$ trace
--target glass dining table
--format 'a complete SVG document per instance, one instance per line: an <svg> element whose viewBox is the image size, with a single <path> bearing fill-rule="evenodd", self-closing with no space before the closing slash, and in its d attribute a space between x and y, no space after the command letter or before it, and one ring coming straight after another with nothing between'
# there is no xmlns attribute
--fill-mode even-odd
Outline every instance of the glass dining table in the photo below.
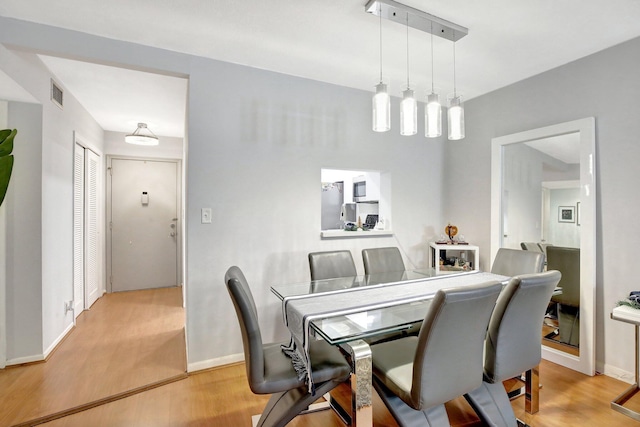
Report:
<svg viewBox="0 0 640 427"><path fill-rule="evenodd" d="M468 286L491 281L496 281L506 284L510 277L478 271L463 271L437 275L434 269L417 269L406 271L329 279L271 286L271 290L282 302L284 320L293 336L304 336L299 342L320 337L329 343L340 347L346 354L352 365L351 388L351 408L345 410L332 399L331 404L336 411L346 422L358 427L372 427L372 367L371 350L367 340L393 333L417 331L437 290L455 286Z"/></svg>

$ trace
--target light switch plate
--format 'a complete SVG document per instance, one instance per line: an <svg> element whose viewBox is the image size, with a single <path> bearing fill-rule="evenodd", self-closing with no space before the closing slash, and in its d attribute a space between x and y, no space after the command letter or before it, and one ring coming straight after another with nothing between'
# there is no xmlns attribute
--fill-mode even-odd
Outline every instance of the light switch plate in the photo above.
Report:
<svg viewBox="0 0 640 427"><path fill-rule="evenodd" d="M210 224L212 221L212 212L211 208L202 208L201 211L201 223L204 224Z"/></svg>

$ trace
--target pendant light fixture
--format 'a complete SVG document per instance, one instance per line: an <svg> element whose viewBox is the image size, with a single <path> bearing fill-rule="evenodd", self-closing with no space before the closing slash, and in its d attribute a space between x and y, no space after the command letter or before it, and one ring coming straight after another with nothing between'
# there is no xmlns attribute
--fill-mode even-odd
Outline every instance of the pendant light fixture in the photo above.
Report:
<svg viewBox="0 0 640 427"><path fill-rule="evenodd" d="M400 119L401 123L401 128L400 133L404 136L409 136L417 134L417 102L414 96L414 91L410 89L409 72L409 15L407 12L406 17L406 37L407 41L406 45L407 51L407 87L405 91L403 91L403 97L400 105L401 115Z"/></svg>
<svg viewBox="0 0 640 427"><path fill-rule="evenodd" d="M380 8L379 15L379 30L380 70L380 80L379 84L375 86L375 93L372 102L372 111L373 115L372 119L373 125L373 131L380 132L385 132L390 130L390 97L387 91L387 85L383 83L382 68L382 14Z"/></svg>
<svg viewBox="0 0 640 427"><path fill-rule="evenodd" d="M137 145L154 146L159 144L158 137L149 129L145 123L138 123L138 126L135 131L131 134L125 136L125 142Z"/></svg>
<svg viewBox="0 0 640 427"><path fill-rule="evenodd" d="M442 108L439 99L439 95L434 92L434 62L433 39L433 25L431 22L431 32L430 36L431 50L431 92L427 97L427 103L425 109L425 137L432 138L441 136L442 132Z"/></svg>
<svg viewBox="0 0 640 427"><path fill-rule="evenodd" d="M398 2L394 0L368 0L365 6L365 11L380 18L380 82L375 88L375 94L373 98L373 130L379 132L389 131L390 127L390 99L387 89L387 85L382 82L382 18L407 26L407 88L402 93L403 97L400 103L401 135L412 135L417 133L417 103L409 84L409 51L408 26L431 34L431 92L427 97L427 105L425 109L425 136L432 138L442 136L442 108L439 98L434 89L434 65L433 36L437 36L450 41L454 43L454 94L449 99L448 119L449 127L449 139L464 139L464 114L461 97L457 94L455 84L455 42L464 37L468 34L468 29L462 26Z"/></svg>
<svg viewBox="0 0 640 427"><path fill-rule="evenodd" d="M464 109L462 103L462 97L456 93L456 76L455 61L456 57L455 52L455 41L453 44L453 58L454 80L454 90L453 94L448 101L448 110L447 114L448 118L448 140L459 140L465 138Z"/></svg>

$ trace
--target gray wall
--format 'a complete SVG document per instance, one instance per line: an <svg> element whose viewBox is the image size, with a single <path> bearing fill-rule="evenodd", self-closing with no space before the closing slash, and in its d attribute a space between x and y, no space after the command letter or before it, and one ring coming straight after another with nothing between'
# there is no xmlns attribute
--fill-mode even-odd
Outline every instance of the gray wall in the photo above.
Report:
<svg viewBox="0 0 640 427"><path fill-rule="evenodd" d="M235 314L223 283L224 273L229 266L238 265L244 270L255 294L265 341L287 338L278 301L269 291L269 284L307 280L309 276L307 253L312 250L351 249L359 271L363 271L360 252L365 247L397 245L405 252L407 266L427 266L428 242L439 234L447 221L441 215L444 139L428 140L420 136L400 137L397 113L392 120L393 131L378 135L370 130L371 93L326 84L221 62L0 17L0 42L35 50L116 65L189 77L186 173L187 180L186 211L186 276L188 363L194 370L241 358L242 346ZM393 237L320 240L320 172L322 167L339 169L376 170L390 174ZM0 67L12 77L33 72L30 65L17 66L0 60ZM61 183L71 197L71 151L60 167L69 167L61 175ZM213 224L200 225L200 210L203 206L213 209ZM50 281L67 278L65 271L51 271ZM394 99L394 111L398 111L398 100ZM43 159L43 170L51 166ZM67 238L71 239L71 217Z"/></svg>
<svg viewBox="0 0 640 427"><path fill-rule="evenodd" d="M640 223L636 218L640 205L640 200L636 195L640 177L636 172L640 156L640 122L637 118L637 101L640 96L640 82L635 71L640 65L640 39L635 39L617 46L472 100L466 103L466 140L447 144L446 155L445 181L449 188L456 188L472 179L475 183L473 190L468 192L466 197L453 197L451 192L445 192L445 217L455 217L457 226L484 249L481 264L488 265L490 238L490 170L491 138L586 117L596 117L597 183L598 196L596 222L597 229L596 350L597 370L613 375L633 372L633 331L624 324L610 320L609 314L615 303L639 287L634 279L634 267L637 263L636 238L640 233Z"/></svg>
<svg viewBox="0 0 640 427"><path fill-rule="evenodd" d="M393 118L391 133L377 134L371 131L370 116L371 94L355 90L234 65L199 59L193 66L190 76L187 184L188 264L187 309L190 362L206 361L240 353L242 349L236 325L223 282L224 273L229 266L237 265L245 271L256 298L265 340L285 339L287 335L282 323L279 303L269 291L269 284L309 280L307 252L322 250L351 249L359 271L363 272L360 252L362 248L398 244L408 255L410 265L427 266L427 243L444 224L441 215L442 140L428 141L422 137L399 137L397 116ZM322 168L377 170L391 174L392 226L396 237L329 240L320 240L320 172ZM213 207L213 225L200 225L200 210L204 207Z"/></svg>
<svg viewBox="0 0 640 427"><path fill-rule="evenodd" d="M633 372L633 348L630 328L609 320L608 314L617 301L638 285L632 280L635 261L634 241L640 227L635 217L639 202L634 192L640 178L636 172L640 151L637 139L640 129L635 102L640 96L640 82L634 72L640 64L640 38L466 102L466 138L458 142L430 141L418 136L406 138L398 136L398 120L394 114L392 132L380 135L370 131L370 93L343 88L254 69L34 24L0 18L0 42L106 63L189 76L187 184L187 319L188 359L191 370L235 359L242 349L235 317L222 282L225 270L234 263L244 269L254 291L266 341L285 338L279 305L269 291L269 283L305 280L308 276L306 252L339 248L351 249L361 271L360 248L395 244L405 249L411 264L424 265L427 259L427 242L440 234L448 221L458 226L465 238L481 247L481 267L487 269L490 240L490 140L494 137L590 116L596 117L598 187L597 226L599 244L597 254L597 367L615 375L617 371ZM393 229L396 237L347 240L319 240L320 197L317 191L321 168L374 169L390 172L392 181ZM200 225L200 208L213 208L213 225ZM0 62L0 68L12 76L30 67L16 70L13 64ZM69 170L59 176L70 195ZM53 281L58 273L51 271Z"/></svg>
<svg viewBox="0 0 640 427"><path fill-rule="evenodd" d="M41 199L42 183L42 105L10 102L8 112L8 126L19 130L14 141L14 166L10 184L4 204L7 214L6 240L7 286L6 292L7 358L9 360L24 356L42 353L42 281L42 246L41 242L42 220L42 203Z"/></svg>
<svg viewBox="0 0 640 427"><path fill-rule="evenodd" d="M12 79L33 96L37 103L30 104L9 102L8 126L19 129L14 146L15 162L9 196L5 202L7 213L7 267L6 292L7 358L10 363L19 363L42 359L73 325L73 313L64 311L64 302L73 299L72 287L73 273L72 255L73 249L73 165L74 131L79 133L95 152L102 153L103 132L96 122L69 92L65 92L65 106L62 110L50 101L50 80L53 76L34 53L10 50L0 45L0 68ZM0 41L10 31L0 20Z"/></svg>

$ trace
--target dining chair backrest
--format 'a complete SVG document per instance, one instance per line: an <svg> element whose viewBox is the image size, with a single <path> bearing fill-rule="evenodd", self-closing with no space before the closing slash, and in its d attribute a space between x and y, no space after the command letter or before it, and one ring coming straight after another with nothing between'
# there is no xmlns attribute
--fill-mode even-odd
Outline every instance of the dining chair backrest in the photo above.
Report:
<svg viewBox="0 0 640 427"><path fill-rule="evenodd" d="M557 270L562 273L562 277L558 286L562 288L562 293L558 295L553 296L553 301L574 307L580 307L580 248L574 248L555 246L549 246L547 249L547 268Z"/></svg>
<svg viewBox="0 0 640 427"><path fill-rule="evenodd" d="M497 281L479 285L439 290L431 303L418 336L418 342L414 359L411 392L411 406L415 409L430 408L455 398L479 386L482 380L483 342L491 313L502 287Z"/></svg>
<svg viewBox="0 0 640 427"><path fill-rule="evenodd" d="M519 250L504 248L499 248L491 269L492 273L511 277L524 274L529 274L538 273L543 271L545 258L543 253L538 251Z"/></svg>
<svg viewBox="0 0 640 427"><path fill-rule="evenodd" d="M308 253L311 280L319 280L355 276L357 275L355 264L350 250L342 250L338 251L329 251Z"/></svg>
<svg viewBox="0 0 640 427"><path fill-rule="evenodd" d="M538 365L541 358L541 329L546 310L552 294L561 277L560 272L554 270L542 273L522 275L512 278L503 290L495 306L487 331L485 342L485 360L484 373L489 382L500 382L520 375L524 372Z"/></svg>
<svg viewBox="0 0 640 427"><path fill-rule="evenodd" d="M251 390L255 393L262 394L271 392L263 389L265 364L262 339L255 302L245 276L237 266L231 266L225 274L225 281L229 293L234 305L239 322L242 336L245 359L245 365L247 377Z"/></svg>
<svg viewBox="0 0 640 427"><path fill-rule="evenodd" d="M539 242L538 244L541 250L545 255L546 258L547 254L547 249L549 246L553 246L552 244L548 243Z"/></svg>
<svg viewBox="0 0 640 427"><path fill-rule="evenodd" d="M538 243L532 242L521 242L520 247L521 245L522 250L527 250L537 252L543 252L543 251Z"/></svg>
<svg viewBox="0 0 640 427"><path fill-rule="evenodd" d="M382 248L371 248L362 250L362 254L365 274L369 274L395 272L404 271L405 267L400 251L397 247L384 247Z"/></svg>

